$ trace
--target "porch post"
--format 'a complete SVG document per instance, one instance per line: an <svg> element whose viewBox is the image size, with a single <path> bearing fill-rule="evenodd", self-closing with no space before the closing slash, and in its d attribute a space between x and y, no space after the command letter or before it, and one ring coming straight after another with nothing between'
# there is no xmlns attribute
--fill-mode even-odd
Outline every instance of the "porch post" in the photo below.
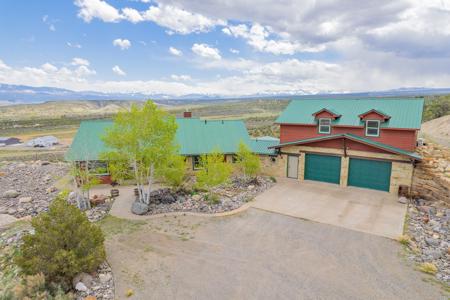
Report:
<svg viewBox="0 0 450 300"><path fill-rule="evenodd" d="M341 159L341 163L340 182L340 186L345 187L347 186L348 176L349 161L349 157L347 156L342 156Z"/></svg>

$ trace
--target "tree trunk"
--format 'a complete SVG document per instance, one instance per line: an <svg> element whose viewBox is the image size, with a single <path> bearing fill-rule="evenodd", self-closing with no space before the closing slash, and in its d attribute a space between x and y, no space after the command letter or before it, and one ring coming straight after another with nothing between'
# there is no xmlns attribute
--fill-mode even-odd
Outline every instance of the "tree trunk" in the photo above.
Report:
<svg viewBox="0 0 450 300"><path fill-rule="evenodd" d="M146 197L146 204L150 204L150 200L151 186L153 182L154 170L154 165L152 164L151 163L150 170L148 178L148 185Z"/></svg>
<svg viewBox="0 0 450 300"><path fill-rule="evenodd" d="M141 184L140 183L140 177L138 173L137 164L135 159L133 162L133 168L135 175L136 183L138 191L139 202L144 203L145 203L145 201Z"/></svg>

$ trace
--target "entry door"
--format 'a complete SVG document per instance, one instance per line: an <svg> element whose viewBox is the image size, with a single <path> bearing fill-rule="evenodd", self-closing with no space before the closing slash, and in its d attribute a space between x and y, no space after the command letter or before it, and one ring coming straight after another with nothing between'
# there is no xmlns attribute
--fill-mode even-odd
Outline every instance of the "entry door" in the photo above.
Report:
<svg viewBox="0 0 450 300"><path fill-rule="evenodd" d="M288 157L287 176L289 178L298 178L298 156L289 155Z"/></svg>

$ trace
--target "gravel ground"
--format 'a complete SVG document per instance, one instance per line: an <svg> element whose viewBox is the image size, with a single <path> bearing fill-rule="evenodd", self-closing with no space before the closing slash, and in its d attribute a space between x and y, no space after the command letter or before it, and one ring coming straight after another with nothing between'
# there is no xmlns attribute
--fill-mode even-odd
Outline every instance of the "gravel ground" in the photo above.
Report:
<svg viewBox="0 0 450 300"><path fill-rule="evenodd" d="M68 172L68 168L66 164L62 163L52 163L44 161L24 162L0 162L0 213L12 215L18 218L31 215L34 216L47 209L49 204L58 193L58 189L54 186L55 182Z"/></svg>
<svg viewBox="0 0 450 300"><path fill-rule="evenodd" d="M409 259L417 263L431 263L437 267L436 278L450 286L450 208L443 203L433 202L427 202L423 200L418 200L417 203L410 205L408 212L407 227L407 233L411 240L408 246L410 250L408 255Z"/></svg>
<svg viewBox="0 0 450 300"><path fill-rule="evenodd" d="M440 286L423 281L429 276L416 271L401 255L402 251L399 242L368 234L253 209L243 213L227 217L213 218L186 216L169 216L148 220L146 224L131 232L125 232L108 238L107 243L108 260L114 273L116 299L127 299L126 293L130 288L134 294L131 299L324 299L449 299Z"/></svg>

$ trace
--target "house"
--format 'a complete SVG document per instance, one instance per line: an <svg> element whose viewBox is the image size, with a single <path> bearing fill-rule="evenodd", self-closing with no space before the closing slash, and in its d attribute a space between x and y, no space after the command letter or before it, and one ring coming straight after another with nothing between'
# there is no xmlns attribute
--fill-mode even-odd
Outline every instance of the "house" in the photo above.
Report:
<svg viewBox="0 0 450 300"><path fill-rule="evenodd" d="M180 155L185 156L186 165L188 169L194 171L198 169L201 155L210 153L214 150L219 149L224 155L224 159L228 162L233 163L241 141L247 144L253 152L259 155L262 162L263 172L267 173L276 162L276 150L268 147L274 146L279 144L279 140L271 137L264 137L260 139L251 139L243 121L237 120L206 120L197 118L193 118L191 112L185 112L182 118L176 118L176 122L178 126L176 133L176 141L179 146L179 151ZM104 176L108 182L107 163L100 159L100 153L108 150L103 142L101 137L105 134L107 128L112 125L112 120L90 120L88 121L82 121L70 148L66 155L66 160L81 163L88 161L92 168L105 170L99 176Z"/></svg>
<svg viewBox="0 0 450 300"><path fill-rule="evenodd" d="M280 144L270 147L277 150L281 159L278 161L275 175L298 179L299 181L310 180L339 184L343 186L353 186L397 193L400 186L410 187L415 165L422 158L415 153L417 136L421 125L423 106L423 99L307 99L303 100L293 100L275 122L280 125Z"/></svg>

